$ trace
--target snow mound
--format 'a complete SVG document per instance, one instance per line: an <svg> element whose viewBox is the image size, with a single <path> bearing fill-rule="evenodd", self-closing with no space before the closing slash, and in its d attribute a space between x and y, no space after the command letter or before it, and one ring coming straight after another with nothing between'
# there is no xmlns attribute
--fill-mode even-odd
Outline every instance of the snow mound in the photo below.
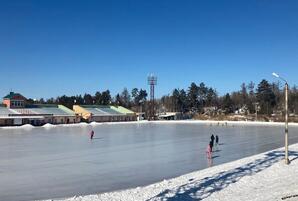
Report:
<svg viewBox="0 0 298 201"><path fill-rule="evenodd" d="M29 129L36 128L30 124L26 124L19 127L25 129Z"/></svg>
<svg viewBox="0 0 298 201"><path fill-rule="evenodd" d="M87 125L89 124L85 122L81 122L77 124L74 125Z"/></svg>
<svg viewBox="0 0 298 201"><path fill-rule="evenodd" d="M103 123L94 122L94 121L89 124L91 125L99 125Z"/></svg>
<svg viewBox="0 0 298 201"><path fill-rule="evenodd" d="M50 128L65 127L81 127L90 125L84 122L81 122L81 123L65 124L60 124L56 125L50 124L48 123L41 127L46 128Z"/></svg>
<svg viewBox="0 0 298 201"><path fill-rule="evenodd" d="M46 128L52 128L57 126L55 125L53 125L49 123L46 124L41 127Z"/></svg>

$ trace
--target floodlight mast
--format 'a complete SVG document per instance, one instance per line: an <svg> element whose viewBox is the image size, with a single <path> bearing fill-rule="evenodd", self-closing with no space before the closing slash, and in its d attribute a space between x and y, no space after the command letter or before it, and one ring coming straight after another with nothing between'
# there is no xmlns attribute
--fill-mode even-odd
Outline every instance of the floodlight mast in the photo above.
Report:
<svg viewBox="0 0 298 201"><path fill-rule="evenodd" d="M147 82L148 80L148 85L150 85L150 96L149 111L148 120L154 120L155 118L155 100L154 102L155 85L157 85L157 77L152 74L151 73L148 77Z"/></svg>

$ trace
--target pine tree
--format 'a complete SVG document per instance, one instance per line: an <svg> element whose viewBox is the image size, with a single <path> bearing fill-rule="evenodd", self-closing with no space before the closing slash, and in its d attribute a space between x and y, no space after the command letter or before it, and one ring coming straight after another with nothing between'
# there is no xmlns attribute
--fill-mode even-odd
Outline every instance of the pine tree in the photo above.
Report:
<svg viewBox="0 0 298 201"><path fill-rule="evenodd" d="M272 90L272 86L269 84L267 80L263 79L259 84L257 90L257 94L256 96L260 106L260 113L269 115L272 114L273 108L276 104L275 96Z"/></svg>
<svg viewBox="0 0 298 201"><path fill-rule="evenodd" d="M229 93L228 93L224 96L223 101L222 109L225 110L225 113L228 114L233 112L233 103Z"/></svg>
<svg viewBox="0 0 298 201"><path fill-rule="evenodd" d="M188 97L190 109L195 112L198 110L198 104L199 106L198 97L199 90L197 85L193 82L192 84L191 82L191 85L188 90Z"/></svg>
<svg viewBox="0 0 298 201"><path fill-rule="evenodd" d="M122 92L120 97L121 99L121 105L127 108L130 108L131 97L127 89L128 88L124 88Z"/></svg>

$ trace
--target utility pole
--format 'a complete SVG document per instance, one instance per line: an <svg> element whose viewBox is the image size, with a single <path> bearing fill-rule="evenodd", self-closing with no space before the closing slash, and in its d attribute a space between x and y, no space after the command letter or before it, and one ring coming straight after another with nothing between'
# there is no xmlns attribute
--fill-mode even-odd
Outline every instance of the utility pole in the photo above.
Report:
<svg viewBox="0 0 298 201"><path fill-rule="evenodd" d="M285 163L288 164L289 164L288 151L288 84L286 81L285 86Z"/></svg>
<svg viewBox="0 0 298 201"><path fill-rule="evenodd" d="M281 77L277 74L276 73L272 73L272 75L280 79L285 82L285 164L289 164L290 162L288 156L288 90L289 86L288 88L288 83L285 79Z"/></svg>

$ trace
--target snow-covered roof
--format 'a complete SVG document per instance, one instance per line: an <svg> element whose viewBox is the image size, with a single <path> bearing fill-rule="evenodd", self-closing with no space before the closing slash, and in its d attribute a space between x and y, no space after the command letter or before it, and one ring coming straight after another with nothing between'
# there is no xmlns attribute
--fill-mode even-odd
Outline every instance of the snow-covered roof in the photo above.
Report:
<svg viewBox="0 0 298 201"><path fill-rule="evenodd" d="M8 108L4 107L0 107L0 116L8 116L12 114L20 114L18 112Z"/></svg>

